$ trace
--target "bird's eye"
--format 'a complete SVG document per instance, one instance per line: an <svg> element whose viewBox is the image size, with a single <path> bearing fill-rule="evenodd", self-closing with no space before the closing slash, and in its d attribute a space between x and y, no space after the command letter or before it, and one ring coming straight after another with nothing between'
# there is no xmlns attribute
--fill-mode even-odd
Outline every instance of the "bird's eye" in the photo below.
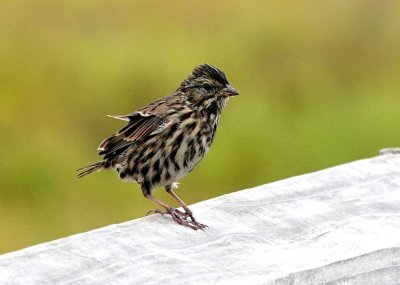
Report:
<svg viewBox="0 0 400 285"><path fill-rule="evenodd" d="M203 89L207 91L208 91L212 90L212 86L210 84L206 83L205 82L202 86Z"/></svg>

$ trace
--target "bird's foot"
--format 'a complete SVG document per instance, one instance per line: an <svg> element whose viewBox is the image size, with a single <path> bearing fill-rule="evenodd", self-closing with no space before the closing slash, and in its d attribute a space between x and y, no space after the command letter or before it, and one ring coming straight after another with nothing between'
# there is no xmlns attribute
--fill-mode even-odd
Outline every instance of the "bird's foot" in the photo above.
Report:
<svg viewBox="0 0 400 285"><path fill-rule="evenodd" d="M190 222L198 227L196 228L198 229L205 230L203 229L208 228L208 226L204 224L202 224L198 222L197 221L193 216L193 215L192 211L188 208L185 208L185 213L182 214L184 214L186 219L190 218L191 221Z"/></svg>
<svg viewBox="0 0 400 285"><path fill-rule="evenodd" d="M195 230L204 230L207 226L196 221L196 220L193 216L191 211L190 210L185 212L183 212L177 209L170 207L171 208L166 208L165 211L164 211L157 209L151 211L146 214L155 213L163 215L170 215L175 222L181 225L189 227Z"/></svg>

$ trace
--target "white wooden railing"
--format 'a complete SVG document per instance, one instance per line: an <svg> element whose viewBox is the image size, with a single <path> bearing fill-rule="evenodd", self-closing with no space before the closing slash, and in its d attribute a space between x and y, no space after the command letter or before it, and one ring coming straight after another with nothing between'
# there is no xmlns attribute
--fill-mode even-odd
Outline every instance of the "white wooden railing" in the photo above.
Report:
<svg viewBox="0 0 400 285"><path fill-rule="evenodd" d="M49 242L0 256L0 284L222 284L400 284L400 155L392 151L383 151L380 156L355 162L218 197L191 206L197 218L210 227L204 232L182 227L159 215L150 216Z"/></svg>

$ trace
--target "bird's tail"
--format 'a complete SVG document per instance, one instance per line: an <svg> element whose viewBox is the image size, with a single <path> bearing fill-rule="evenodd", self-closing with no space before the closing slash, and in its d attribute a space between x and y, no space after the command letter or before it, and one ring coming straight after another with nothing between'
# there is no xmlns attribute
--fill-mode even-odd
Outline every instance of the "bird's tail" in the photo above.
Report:
<svg viewBox="0 0 400 285"><path fill-rule="evenodd" d="M105 161L100 161L83 167L76 170L78 173L77 172L77 177L78 179L83 177L93 172L101 170L103 167L104 169Z"/></svg>

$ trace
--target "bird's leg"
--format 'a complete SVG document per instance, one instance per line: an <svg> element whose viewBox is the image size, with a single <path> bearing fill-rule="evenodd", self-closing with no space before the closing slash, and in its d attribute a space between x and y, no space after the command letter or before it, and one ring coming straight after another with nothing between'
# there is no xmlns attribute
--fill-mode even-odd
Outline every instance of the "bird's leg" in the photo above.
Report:
<svg viewBox="0 0 400 285"><path fill-rule="evenodd" d="M163 208L168 211L168 209L175 209L160 200L150 194L143 192L144 196L150 200L154 201L155 202ZM163 214L166 214L160 210L156 209L149 212L148 214L152 212Z"/></svg>
<svg viewBox="0 0 400 285"><path fill-rule="evenodd" d="M165 186L166 191L180 204L185 211L185 216L190 218L192 223L198 227L199 229L203 229L207 227L207 226L196 221L197 220L193 217L193 213L192 212L184 202L172 189L171 185L166 185L168 186Z"/></svg>
<svg viewBox="0 0 400 285"><path fill-rule="evenodd" d="M144 194L145 197L155 202L159 205L166 210L166 212L162 212L162 211L157 209L152 211L148 212L148 214L154 212L154 213L165 214L169 214L170 210L171 211L177 212L175 213L179 215L183 215L186 214L176 209L163 202L152 195L150 194Z"/></svg>
<svg viewBox="0 0 400 285"><path fill-rule="evenodd" d="M174 221L181 225L189 227L195 230L199 227L195 224L188 221L183 217L184 213L166 204L160 200L150 194L144 192L144 196L149 199L155 202L165 209L165 212L162 211L157 209L149 212L146 214L153 213L158 213L162 215L168 214L172 217Z"/></svg>

